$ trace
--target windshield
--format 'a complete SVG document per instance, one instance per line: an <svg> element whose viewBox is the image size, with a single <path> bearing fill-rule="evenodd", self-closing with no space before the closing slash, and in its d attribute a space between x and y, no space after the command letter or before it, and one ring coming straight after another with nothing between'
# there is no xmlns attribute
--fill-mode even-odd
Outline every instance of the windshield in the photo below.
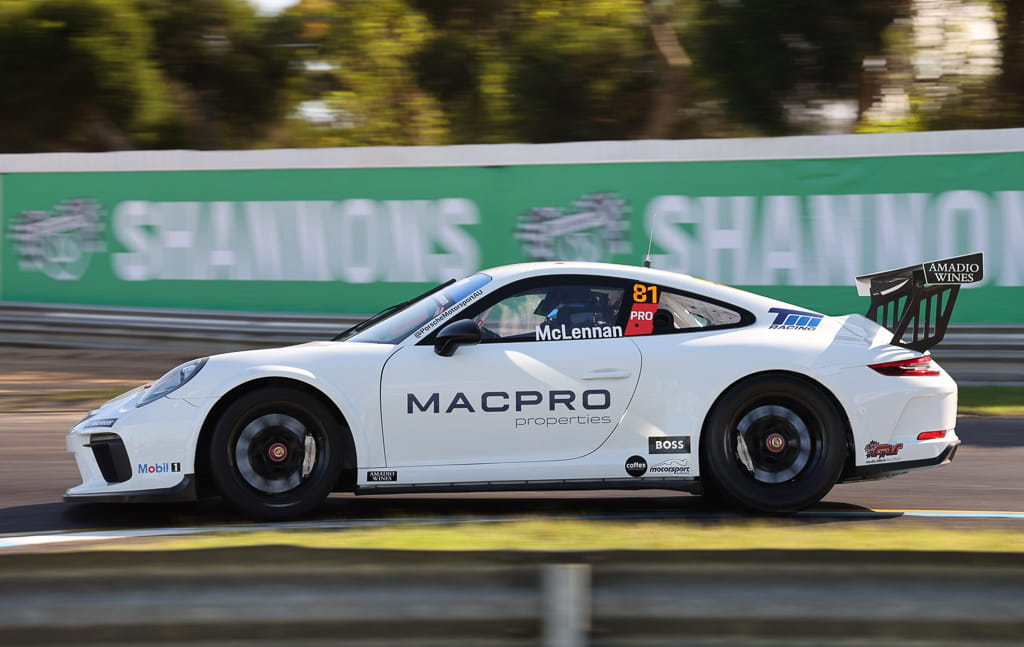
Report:
<svg viewBox="0 0 1024 647"><path fill-rule="evenodd" d="M431 332L453 309L460 308L480 296L482 287L492 279L489 275L479 273L458 281L440 290L432 291L400 308L352 336L344 335L340 337L348 341L394 344L415 333L418 338L422 338Z"/></svg>

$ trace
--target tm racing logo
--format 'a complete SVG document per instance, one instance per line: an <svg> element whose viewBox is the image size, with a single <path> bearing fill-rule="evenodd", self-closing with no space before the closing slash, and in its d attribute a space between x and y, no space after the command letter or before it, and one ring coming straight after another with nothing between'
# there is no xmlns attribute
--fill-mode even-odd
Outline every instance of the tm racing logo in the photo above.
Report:
<svg viewBox="0 0 1024 647"><path fill-rule="evenodd" d="M817 329L823 318L823 315L817 313L811 312L778 308L770 308L769 312L775 314L775 318L768 329L795 330L812 331Z"/></svg>
<svg viewBox="0 0 1024 647"><path fill-rule="evenodd" d="M96 201L88 198L77 198L62 202L51 211L39 210L22 211L14 216L10 225L9 234L18 256L20 271L38 271L56 280L78 280L84 275L92 254L106 250L103 238L102 209Z"/></svg>

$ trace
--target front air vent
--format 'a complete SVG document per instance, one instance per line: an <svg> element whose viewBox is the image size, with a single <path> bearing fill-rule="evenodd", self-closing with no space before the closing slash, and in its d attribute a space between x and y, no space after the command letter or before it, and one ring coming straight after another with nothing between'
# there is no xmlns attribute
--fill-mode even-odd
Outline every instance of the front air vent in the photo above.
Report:
<svg viewBox="0 0 1024 647"><path fill-rule="evenodd" d="M104 479L109 483L119 483L129 480L132 474L130 461L121 438L115 434L105 433L103 434L95 434L90 437L90 441L86 446L91 448L95 459Z"/></svg>

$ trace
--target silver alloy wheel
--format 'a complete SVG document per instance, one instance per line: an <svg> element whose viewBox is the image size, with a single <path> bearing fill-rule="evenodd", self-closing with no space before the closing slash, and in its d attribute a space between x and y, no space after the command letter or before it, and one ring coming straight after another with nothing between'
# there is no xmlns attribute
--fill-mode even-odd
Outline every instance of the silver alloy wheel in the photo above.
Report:
<svg viewBox="0 0 1024 647"><path fill-rule="evenodd" d="M803 419L790 408L778 405L763 405L752 409L743 416L736 427L736 452L740 460L757 481L770 484L786 482L799 474L810 462L812 447L811 433Z"/></svg>
<svg viewBox="0 0 1024 647"><path fill-rule="evenodd" d="M317 459L316 440L301 421L289 415L278 413L271 413L256 418L248 423L239 436L234 449L235 463L239 473L250 486L266 494L278 494L297 488L312 471Z"/></svg>

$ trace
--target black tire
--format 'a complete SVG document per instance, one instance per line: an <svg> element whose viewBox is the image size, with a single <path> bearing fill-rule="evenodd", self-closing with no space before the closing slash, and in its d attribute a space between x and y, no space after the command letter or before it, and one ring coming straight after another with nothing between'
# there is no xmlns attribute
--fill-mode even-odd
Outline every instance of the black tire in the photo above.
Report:
<svg viewBox="0 0 1024 647"><path fill-rule="evenodd" d="M330 409L314 396L299 390L285 387L267 387L246 393L230 404L219 417L210 440L210 473L221 495L243 515L264 520L282 520L306 514L321 505L337 481L342 466L343 432Z"/></svg>
<svg viewBox="0 0 1024 647"><path fill-rule="evenodd" d="M845 427L842 416L828 396L812 384L793 376L780 375L752 379L733 388L722 397L709 417L701 444L701 471L706 491L751 510L762 512L789 512L802 509L817 502L829 492L840 476L846 456Z"/></svg>

